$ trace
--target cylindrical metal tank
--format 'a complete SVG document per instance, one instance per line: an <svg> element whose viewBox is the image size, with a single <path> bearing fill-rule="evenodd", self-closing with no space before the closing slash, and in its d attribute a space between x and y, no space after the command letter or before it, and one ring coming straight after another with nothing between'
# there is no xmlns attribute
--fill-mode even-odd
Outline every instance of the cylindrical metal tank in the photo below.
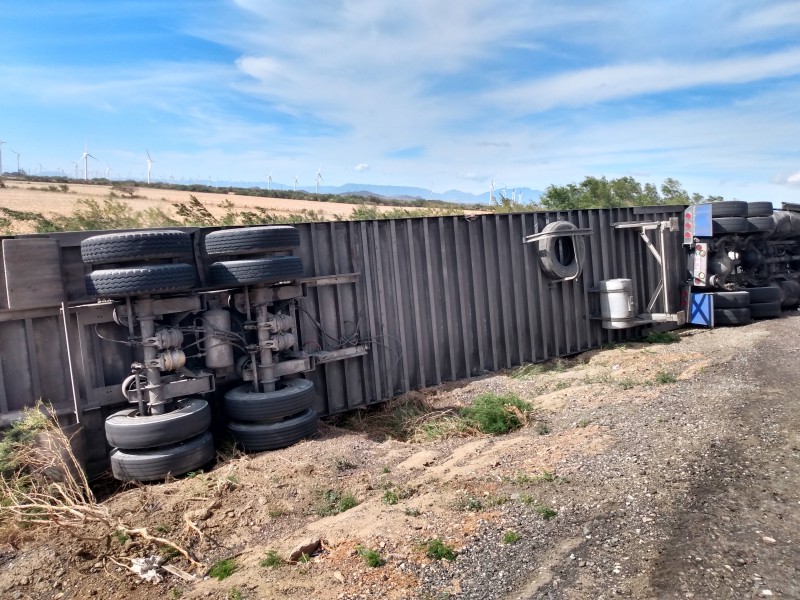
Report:
<svg viewBox="0 0 800 600"><path fill-rule="evenodd" d="M215 332L231 332L231 317L228 311L221 309L212 309L203 313L203 320L205 335L205 362L207 367L214 369L230 367L234 365L233 349L228 340L222 337L215 335Z"/></svg>
<svg viewBox="0 0 800 600"><path fill-rule="evenodd" d="M635 319L634 304L631 279L610 279L599 282L602 327L606 329L626 329L635 326Z"/></svg>

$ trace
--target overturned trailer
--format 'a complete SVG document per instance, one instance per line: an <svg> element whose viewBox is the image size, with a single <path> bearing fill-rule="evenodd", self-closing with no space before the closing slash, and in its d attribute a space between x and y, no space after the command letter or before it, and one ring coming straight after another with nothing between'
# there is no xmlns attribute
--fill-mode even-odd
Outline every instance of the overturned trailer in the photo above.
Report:
<svg viewBox="0 0 800 600"><path fill-rule="evenodd" d="M683 206L661 206L588 210L301 224L294 227L202 228L159 231L54 233L3 238L0 289L0 419L7 423L41 398L51 404L64 424L79 424L86 442L86 464L91 473L112 467L118 479L150 480L191 470L213 458L215 440L228 433L247 450L283 447L316 431L316 418L378 403L411 390L570 354L641 336L653 325L677 326L684 322L682 287L687 281Z"/></svg>

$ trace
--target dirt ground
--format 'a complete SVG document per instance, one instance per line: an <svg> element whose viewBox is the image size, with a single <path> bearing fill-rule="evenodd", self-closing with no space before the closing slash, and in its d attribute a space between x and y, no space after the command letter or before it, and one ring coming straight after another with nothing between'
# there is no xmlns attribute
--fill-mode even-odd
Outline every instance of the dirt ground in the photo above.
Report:
<svg viewBox="0 0 800 600"><path fill-rule="evenodd" d="M191 192L150 188L137 188L136 195L142 197L133 199L117 198L135 210L141 211L150 208L160 208L172 215L176 214L172 204L188 202L190 194L196 196L214 216L222 216L225 211L220 205L227 200L243 210L259 207L278 214L292 214L304 209L317 211L330 219L336 216L348 217L358 205L352 204L276 198L268 198L199 192ZM6 188L0 188L0 206L16 210L41 212L47 216L72 214L77 200L92 199L101 202L109 196L111 186L83 184L70 182L68 193L47 191L48 183L6 180ZM22 232L21 225L19 233L29 233L34 230ZM384 207L379 210L388 210L392 207Z"/></svg>
<svg viewBox="0 0 800 600"><path fill-rule="evenodd" d="M133 558L166 553L160 548L113 537L109 546L50 530L28 530L0 544L0 598L128 598L135 599L388 598L563 599L634 598L800 598L800 366L800 315L786 312L784 318L737 328L681 331L678 344L631 344L587 353L552 365L550 371L515 370L414 393L442 409L462 406L482 392L513 392L537 405L537 412L525 428L507 435L410 442L389 439L376 426L360 431L326 422L314 438L280 451L226 458L207 470L169 483L129 488L105 500L116 516L184 544L206 568L193 570L186 560L172 556L168 562L198 576L194 584L167 573L162 584L147 584L123 567ZM261 566L271 549L283 558L308 539L321 539L321 548L306 562ZM351 494L359 504L337 515L321 516L324 500ZM457 553L453 561L427 557L425 543L438 538ZM232 557L236 568L224 581L204 576L208 566ZM358 553L359 546L377 551L387 564L372 568Z"/></svg>

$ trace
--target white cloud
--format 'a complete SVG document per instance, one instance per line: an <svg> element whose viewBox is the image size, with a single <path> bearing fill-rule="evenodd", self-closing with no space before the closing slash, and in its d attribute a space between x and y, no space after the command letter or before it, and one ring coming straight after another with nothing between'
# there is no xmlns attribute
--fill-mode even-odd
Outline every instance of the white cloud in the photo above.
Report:
<svg viewBox="0 0 800 600"><path fill-rule="evenodd" d="M793 174L786 178L786 183L790 185L795 185L800 186L800 172L798 172Z"/></svg>
<svg viewBox="0 0 800 600"><path fill-rule="evenodd" d="M369 170L370 168L368 164L364 163L360 163L354 167L354 170L358 172L364 172Z"/></svg>

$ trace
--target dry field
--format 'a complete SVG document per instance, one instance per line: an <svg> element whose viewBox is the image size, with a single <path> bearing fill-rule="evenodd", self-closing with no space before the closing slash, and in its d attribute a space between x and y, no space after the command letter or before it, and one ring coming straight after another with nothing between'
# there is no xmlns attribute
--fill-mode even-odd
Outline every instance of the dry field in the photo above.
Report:
<svg viewBox="0 0 800 600"><path fill-rule="evenodd" d="M339 216L347 218L358 205L353 204L245 196L183 191L149 188L138 188L136 194L142 198L129 199L119 198L134 210L140 211L150 208L160 208L171 215L175 214L173 203L188 203L190 194L196 196L214 216L222 216L226 210L220 205L227 200L234 204L240 210L263 208L271 212L288 215L305 209L319 212L329 219ZM111 186L70 183L68 193L45 191L33 188L47 188L49 184L45 182L33 182L6 180L6 188L0 188L0 207L24 211L40 212L47 216L72 214L78 200L91 199L101 202L110 196ZM379 207L379 210L391 210L391 207Z"/></svg>

